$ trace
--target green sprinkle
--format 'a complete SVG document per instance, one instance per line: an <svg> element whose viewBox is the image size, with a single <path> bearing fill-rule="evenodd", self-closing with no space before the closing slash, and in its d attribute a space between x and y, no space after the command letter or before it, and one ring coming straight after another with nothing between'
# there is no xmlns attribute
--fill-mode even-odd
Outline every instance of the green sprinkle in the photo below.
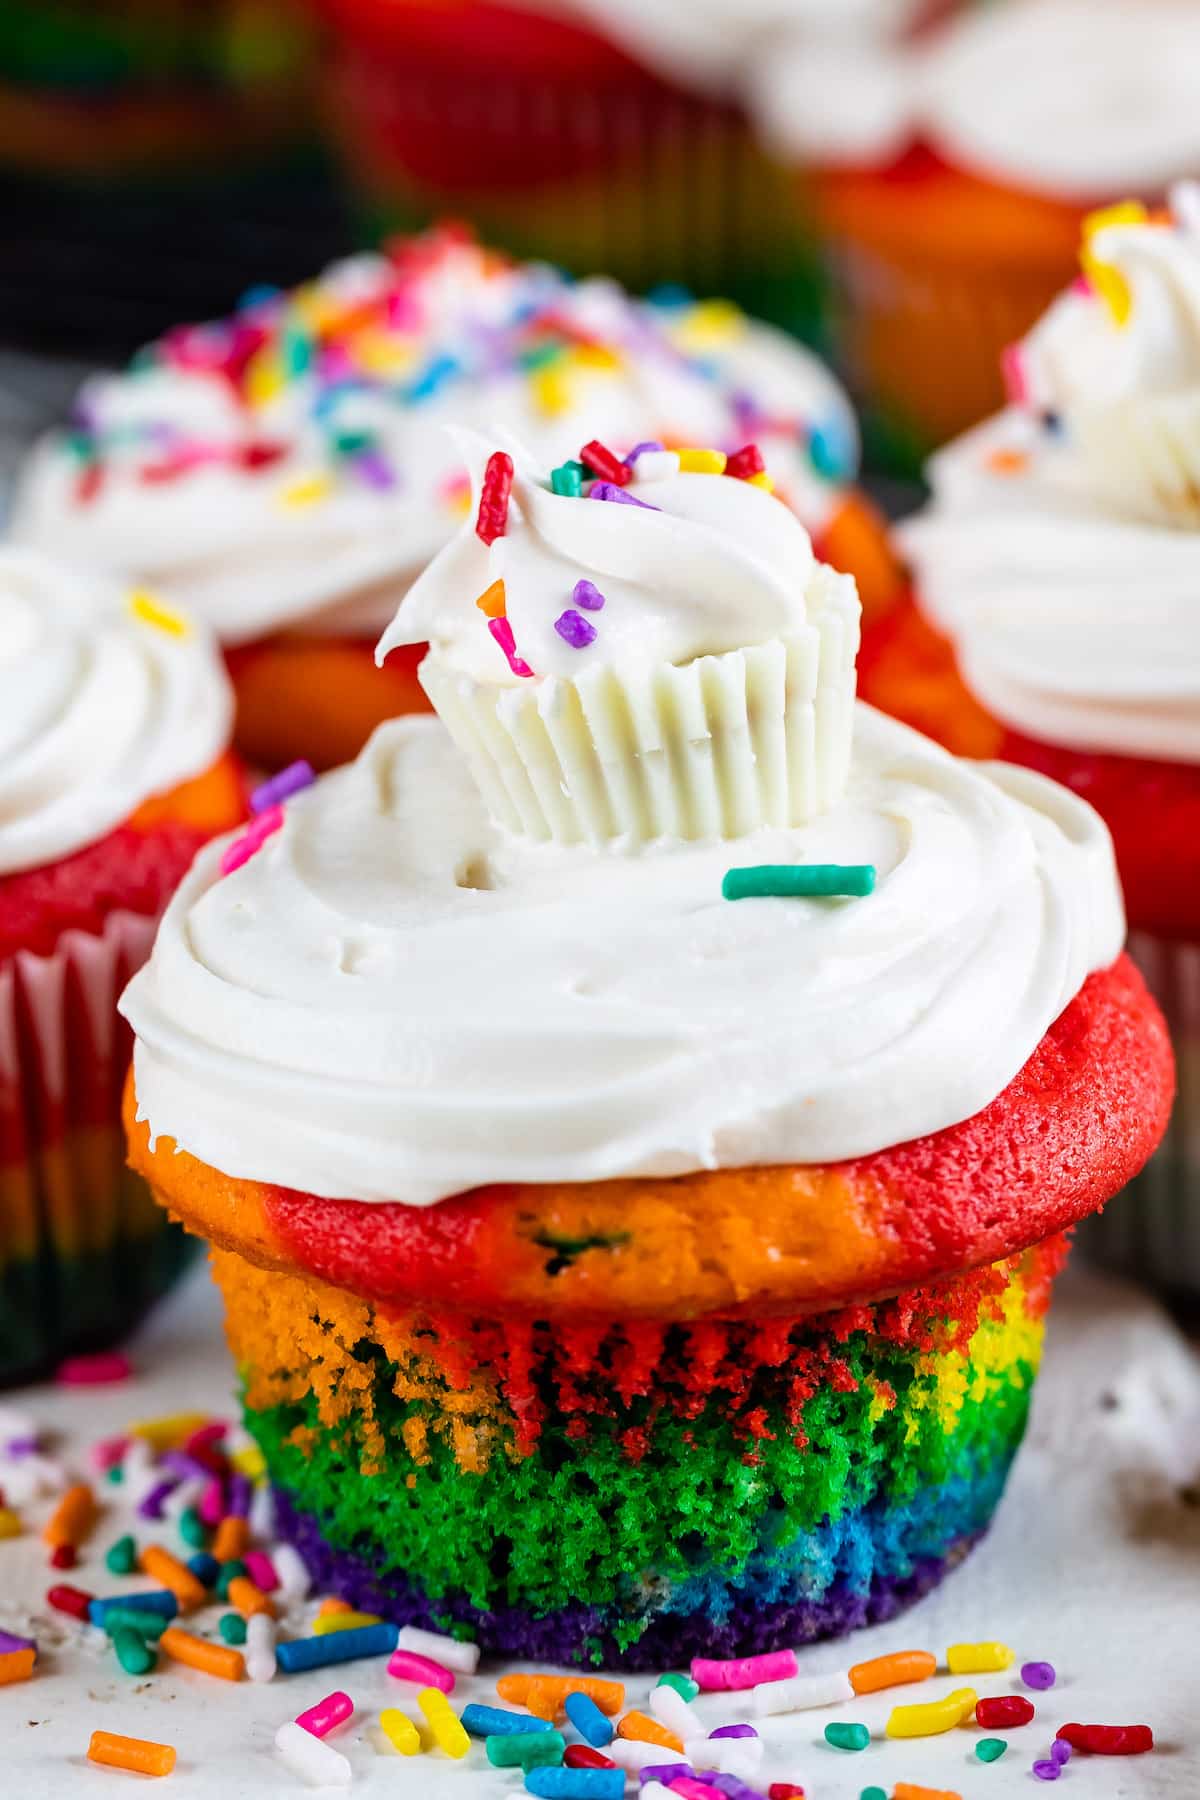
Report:
<svg viewBox="0 0 1200 1800"><path fill-rule="evenodd" d="M346 430L336 433L332 440L333 449L336 454L347 457L360 454L373 448L376 442L375 435L368 430Z"/></svg>
<svg viewBox="0 0 1200 1800"><path fill-rule="evenodd" d="M127 1626L121 1626L112 1633L112 1640L119 1664L125 1672L131 1675L143 1675L154 1669L157 1663L157 1651L143 1639L137 1631Z"/></svg>
<svg viewBox="0 0 1200 1800"><path fill-rule="evenodd" d="M105 1480L112 1485L120 1485L124 1480L124 1469L120 1463L113 1465L106 1473Z"/></svg>
<svg viewBox="0 0 1200 1800"><path fill-rule="evenodd" d="M113 1575L122 1575L132 1573L136 1566L136 1544L133 1536L127 1534L114 1542L109 1548L105 1556L106 1566Z"/></svg>
<svg viewBox="0 0 1200 1800"><path fill-rule="evenodd" d="M557 495L565 497L580 497L582 492L582 481L587 471L581 462L570 460L554 468L551 473L552 491Z"/></svg>
<svg viewBox="0 0 1200 1800"><path fill-rule="evenodd" d="M486 1740L485 1749L489 1762L498 1767L519 1767L526 1769L561 1764L565 1748L565 1738L560 1732L553 1730L542 1732L517 1732L489 1735Z"/></svg>
<svg viewBox="0 0 1200 1800"><path fill-rule="evenodd" d="M555 342L549 342L533 346L518 357L518 365L525 371L533 371L557 361L565 354L566 345Z"/></svg>
<svg viewBox="0 0 1200 1800"><path fill-rule="evenodd" d="M761 865L729 869L722 878L722 896L729 901L755 897L862 897L873 892L877 873L872 865L803 864L786 865Z"/></svg>
<svg viewBox="0 0 1200 1800"><path fill-rule="evenodd" d="M146 1610L140 1610L133 1605L108 1607L104 1614L103 1627L110 1637L114 1638L119 1630L130 1630L142 1638L157 1638L172 1621L164 1615Z"/></svg>
<svg viewBox="0 0 1200 1800"><path fill-rule="evenodd" d="M207 1541L207 1531L195 1507L189 1507L181 1513L179 1520L179 1532L185 1543L195 1549L204 1549Z"/></svg>
<svg viewBox="0 0 1200 1800"><path fill-rule="evenodd" d="M984 1763L991 1763L996 1761L1004 1754L1008 1747L1007 1741L997 1738L986 1738L977 1742L975 1746L975 1756Z"/></svg>
<svg viewBox="0 0 1200 1800"><path fill-rule="evenodd" d="M221 1564L216 1583L216 1591L219 1598L223 1601L227 1601L229 1584L232 1580L247 1573L246 1566L240 1559L234 1559Z"/></svg>
<svg viewBox="0 0 1200 1800"><path fill-rule="evenodd" d="M833 1747L844 1750L857 1752L867 1748L870 1742L870 1731L863 1723L831 1723L825 1727L824 1734L825 1740Z"/></svg>
<svg viewBox="0 0 1200 1800"><path fill-rule="evenodd" d="M884 1789L874 1785L863 1789L860 1795L860 1800L888 1800L888 1797Z"/></svg>
<svg viewBox="0 0 1200 1800"><path fill-rule="evenodd" d="M290 378L305 374L313 362L314 348L313 340L306 332L286 328L280 339L280 356L286 374Z"/></svg>
<svg viewBox="0 0 1200 1800"><path fill-rule="evenodd" d="M666 1686L672 1688L677 1692L687 1701L692 1701L700 1692L699 1685L689 1677L679 1673L666 1673L660 1677L657 1686Z"/></svg>
<svg viewBox="0 0 1200 1800"><path fill-rule="evenodd" d="M246 1620L234 1611L221 1616L218 1627L221 1636L226 1643L240 1646L245 1642L247 1634Z"/></svg>

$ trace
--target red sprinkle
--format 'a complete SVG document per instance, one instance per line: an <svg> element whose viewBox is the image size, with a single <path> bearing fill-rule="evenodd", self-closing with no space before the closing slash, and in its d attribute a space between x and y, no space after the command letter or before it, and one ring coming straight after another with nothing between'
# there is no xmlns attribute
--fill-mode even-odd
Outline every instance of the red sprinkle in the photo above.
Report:
<svg viewBox="0 0 1200 1800"><path fill-rule="evenodd" d="M264 441L252 441L239 448L236 459L240 466L250 471L258 471L271 466L283 458L287 453L287 447L281 444Z"/></svg>
<svg viewBox="0 0 1200 1800"><path fill-rule="evenodd" d="M596 439L584 446L580 452L580 460L598 477L620 486L626 486L632 478L633 470Z"/></svg>
<svg viewBox="0 0 1200 1800"><path fill-rule="evenodd" d="M50 1587L46 1595L47 1602L53 1607L82 1621L87 1621L89 1617L89 1608L94 1596L73 1586L62 1584Z"/></svg>
<svg viewBox="0 0 1200 1800"><path fill-rule="evenodd" d="M102 465L98 462L92 462L78 475L74 492L77 504L87 504L95 499L103 482L104 473Z"/></svg>
<svg viewBox="0 0 1200 1800"><path fill-rule="evenodd" d="M55 1374L56 1382L66 1385L94 1385L123 1382L132 1375L132 1366L127 1356L117 1350L67 1358L59 1365Z"/></svg>
<svg viewBox="0 0 1200 1800"><path fill-rule="evenodd" d="M765 471L765 459L756 444L748 444L727 458L725 470L726 475L745 480Z"/></svg>
<svg viewBox="0 0 1200 1800"><path fill-rule="evenodd" d="M981 1726L988 1729L1019 1727L1029 1723L1035 1718L1035 1708L1027 1698L1015 1694L979 1699L975 1711L976 1722Z"/></svg>
<svg viewBox="0 0 1200 1800"><path fill-rule="evenodd" d="M1125 1726L1067 1723L1057 1730L1056 1737L1066 1741L1075 1749L1110 1756L1143 1754L1152 1750L1154 1745L1152 1729L1148 1725L1138 1724Z"/></svg>
<svg viewBox="0 0 1200 1800"><path fill-rule="evenodd" d="M75 1567L77 1560L76 1547L69 1543L63 1543L54 1547L50 1556L50 1564L53 1568L63 1570Z"/></svg>
<svg viewBox="0 0 1200 1800"><path fill-rule="evenodd" d="M802 1786L784 1781L772 1783L768 1790L769 1800L804 1800L805 1791Z"/></svg>
<svg viewBox="0 0 1200 1800"><path fill-rule="evenodd" d="M573 1768L613 1768L619 1766L599 1751L585 1744L571 1744L565 1749L563 1758L565 1766Z"/></svg>
<svg viewBox="0 0 1200 1800"><path fill-rule="evenodd" d="M490 545L505 532L514 471L512 459L507 453L498 451L489 456L482 485L475 527L476 534L485 545Z"/></svg>

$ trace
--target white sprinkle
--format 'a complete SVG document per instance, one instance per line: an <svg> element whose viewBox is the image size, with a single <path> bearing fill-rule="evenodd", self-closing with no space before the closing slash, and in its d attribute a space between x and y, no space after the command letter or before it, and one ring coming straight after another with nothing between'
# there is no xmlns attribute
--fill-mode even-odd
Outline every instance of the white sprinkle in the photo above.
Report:
<svg viewBox="0 0 1200 1800"><path fill-rule="evenodd" d="M745 1779L756 1770L763 1758L764 1748L760 1738L686 1738L684 1742L684 1757L694 1768L736 1775Z"/></svg>
<svg viewBox="0 0 1200 1800"><path fill-rule="evenodd" d="M648 1703L650 1712L660 1723L683 1739L703 1734L705 1726L699 1715L675 1688L668 1684L661 1684L651 1690Z"/></svg>
<svg viewBox="0 0 1200 1800"><path fill-rule="evenodd" d="M162 1515L165 1521L177 1522L185 1510L196 1504L208 1483L198 1479L182 1481L162 1502Z"/></svg>
<svg viewBox="0 0 1200 1800"><path fill-rule="evenodd" d="M282 1600L287 1603L307 1597L311 1589L311 1579L307 1568L295 1547L288 1543L278 1543L271 1546L269 1554L279 1580L279 1592Z"/></svg>
<svg viewBox="0 0 1200 1800"><path fill-rule="evenodd" d="M475 1643L459 1641L448 1636L411 1626L400 1628L397 1641L398 1648L438 1661L445 1667L466 1674L475 1674L480 1658L480 1646Z"/></svg>
<svg viewBox="0 0 1200 1800"><path fill-rule="evenodd" d="M846 1672L838 1672L824 1675L799 1676L757 1685L751 1691L751 1709L757 1717L829 1706L854 1698L854 1690Z"/></svg>
<svg viewBox="0 0 1200 1800"><path fill-rule="evenodd" d="M255 1682L268 1682L273 1679L277 1671L275 1647L276 1630L275 1621L266 1613L256 1613L248 1620L245 1653L245 1665L248 1678Z"/></svg>
<svg viewBox="0 0 1200 1800"><path fill-rule="evenodd" d="M270 1539L274 1531L274 1496L268 1482L264 1481L253 1487L248 1516L248 1525L252 1539L260 1543Z"/></svg>
<svg viewBox="0 0 1200 1800"><path fill-rule="evenodd" d="M278 1727L275 1737L275 1746L282 1760L289 1769L313 1787L349 1785L352 1779L352 1770L348 1759L332 1746L308 1732L293 1720Z"/></svg>
<svg viewBox="0 0 1200 1800"><path fill-rule="evenodd" d="M635 479L638 484L665 479L678 474L680 466L678 454L672 451L645 451L638 457L635 467Z"/></svg>
<svg viewBox="0 0 1200 1800"><path fill-rule="evenodd" d="M673 1753L660 1744L615 1737L604 1749L603 1754L628 1771L636 1772L644 1767L669 1761Z"/></svg>

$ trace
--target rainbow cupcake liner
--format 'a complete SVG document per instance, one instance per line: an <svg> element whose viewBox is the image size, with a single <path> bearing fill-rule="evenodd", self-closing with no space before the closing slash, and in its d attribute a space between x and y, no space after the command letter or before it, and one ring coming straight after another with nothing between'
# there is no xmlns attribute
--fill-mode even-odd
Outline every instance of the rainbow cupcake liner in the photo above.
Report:
<svg viewBox="0 0 1200 1800"><path fill-rule="evenodd" d="M232 1347L244 1377L247 1425L259 1443L279 1502L279 1522L323 1585L397 1621L466 1626L493 1653L637 1668L800 1643L892 1616L938 1581L988 1526L1025 1426L1050 1286L1066 1245L1058 1236L1003 1262L880 1302L814 1318L565 1325L374 1309L318 1282L261 1272L232 1253L214 1253Z"/></svg>

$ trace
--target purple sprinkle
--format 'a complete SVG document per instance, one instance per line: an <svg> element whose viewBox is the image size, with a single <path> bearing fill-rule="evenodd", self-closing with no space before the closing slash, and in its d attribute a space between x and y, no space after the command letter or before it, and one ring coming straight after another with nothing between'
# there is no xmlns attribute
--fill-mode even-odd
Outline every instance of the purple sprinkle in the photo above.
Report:
<svg viewBox="0 0 1200 1800"><path fill-rule="evenodd" d="M394 469L382 454L376 450L364 450L355 456L353 464L355 470L369 486L381 491L391 490L398 484Z"/></svg>
<svg viewBox="0 0 1200 1800"><path fill-rule="evenodd" d="M7 1456L15 1460L38 1453L39 1443L36 1437L9 1439L4 1446L4 1451Z"/></svg>
<svg viewBox="0 0 1200 1800"><path fill-rule="evenodd" d="M239 1472L234 1474L230 1480L227 1507L228 1515L244 1518L248 1516L251 1501L252 1487L248 1477Z"/></svg>
<svg viewBox="0 0 1200 1800"><path fill-rule="evenodd" d="M163 1503L179 1484L175 1477L160 1482L150 1489L138 1505L137 1510L139 1516L151 1520L161 1519L163 1514Z"/></svg>
<svg viewBox="0 0 1200 1800"><path fill-rule="evenodd" d="M733 1723L716 1728L709 1733L709 1739L740 1738L756 1737L759 1735L753 1726L747 1723Z"/></svg>
<svg viewBox="0 0 1200 1800"><path fill-rule="evenodd" d="M589 611L599 611L605 606L605 597L590 580L582 578L575 584L572 596L575 605Z"/></svg>
<svg viewBox="0 0 1200 1800"><path fill-rule="evenodd" d="M315 773L308 760L299 760L291 764L254 790L250 797L250 806L252 813L257 814L264 812L315 782Z"/></svg>
<svg viewBox="0 0 1200 1800"><path fill-rule="evenodd" d="M578 612L572 609L566 609L554 623L554 629L563 640L576 649L582 649L594 641L597 635L596 628Z"/></svg>
<svg viewBox="0 0 1200 1800"><path fill-rule="evenodd" d="M1054 1686L1057 1678L1055 1668L1050 1662L1026 1662L1020 1669L1021 1680L1028 1686L1036 1690L1048 1690Z"/></svg>
<svg viewBox="0 0 1200 1800"><path fill-rule="evenodd" d="M7 1654L31 1648L37 1650L36 1640L16 1635L0 1629L0 1654Z"/></svg>
<svg viewBox="0 0 1200 1800"><path fill-rule="evenodd" d="M674 1779L681 1776L694 1777L694 1771L691 1765L685 1762L678 1761L668 1764L643 1766L639 1773L639 1785L643 1785L655 1779L668 1787Z"/></svg>
<svg viewBox="0 0 1200 1800"><path fill-rule="evenodd" d="M1054 1781L1060 1778L1061 1770L1061 1763L1048 1759L1036 1760L1032 1765L1032 1774L1041 1781Z"/></svg>
<svg viewBox="0 0 1200 1800"><path fill-rule="evenodd" d="M652 440L638 442L624 459L625 465L631 468L635 466L638 459L643 453L652 452L660 452L664 450L664 445L660 442Z"/></svg>
<svg viewBox="0 0 1200 1800"><path fill-rule="evenodd" d="M159 1466L168 1469L180 1480L202 1480L206 1482L212 1478L210 1469L180 1447L164 1452L158 1459Z"/></svg>
<svg viewBox="0 0 1200 1800"><path fill-rule="evenodd" d="M1051 1759L1062 1766L1071 1759L1072 1749L1070 1743L1062 1739L1056 1739L1051 1748Z"/></svg>
<svg viewBox="0 0 1200 1800"><path fill-rule="evenodd" d="M646 510L661 511L661 509L643 501L630 494L626 489L607 481L597 481L591 487L588 498L592 500L608 501L640 507Z"/></svg>
<svg viewBox="0 0 1200 1800"><path fill-rule="evenodd" d="M764 1800L759 1789L752 1788L735 1775L727 1773L704 1771L700 1778L703 1782L727 1796L727 1800Z"/></svg>

